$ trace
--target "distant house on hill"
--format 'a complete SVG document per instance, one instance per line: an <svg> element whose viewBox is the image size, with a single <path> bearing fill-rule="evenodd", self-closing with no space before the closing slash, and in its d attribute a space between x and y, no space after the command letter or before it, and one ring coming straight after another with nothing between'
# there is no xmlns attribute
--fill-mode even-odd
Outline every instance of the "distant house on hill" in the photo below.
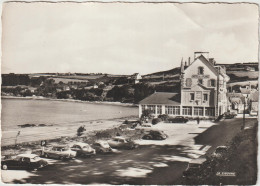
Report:
<svg viewBox="0 0 260 186"><path fill-rule="evenodd" d="M69 91L70 89L71 88L67 85L63 86L63 88L64 91Z"/></svg>
<svg viewBox="0 0 260 186"><path fill-rule="evenodd" d="M247 71L255 71L255 68L253 67L246 66L245 69Z"/></svg>
<svg viewBox="0 0 260 186"><path fill-rule="evenodd" d="M131 81L135 84L139 83L142 78L142 77L139 73L135 73L129 77L127 78L131 80L133 80Z"/></svg>
<svg viewBox="0 0 260 186"><path fill-rule="evenodd" d="M258 106L259 92L257 91L253 92L252 91L249 97L250 103L250 109L249 107L250 111L250 115L258 115Z"/></svg>
<svg viewBox="0 0 260 186"><path fill-rule="evenodd" d="M231 105L231 109L236 111L238 114L242 114L244 110L244 104L246 100L245 101L245 97L241 96L242 97L230 97L229 102L230 100ZM247 109L246 107L245 109Z"/></svg>
<svg viewBox="0 0 260 186"><path fill-rule="evenodd" d="M240 91L243 96L247 98L249 98L249 95L252 93L258 91L256 89L252 88L251 89L251 84L249 84L249 86L244 87L246 88L240 87Z"/></svg>

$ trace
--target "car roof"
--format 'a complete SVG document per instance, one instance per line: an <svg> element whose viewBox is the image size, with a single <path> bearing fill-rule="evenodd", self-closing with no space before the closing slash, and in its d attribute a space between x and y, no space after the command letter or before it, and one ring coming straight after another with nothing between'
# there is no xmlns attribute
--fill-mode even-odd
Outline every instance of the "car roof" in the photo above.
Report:
<svg viewBox="0 0 260 186"><path fill-rule="evenodd" d="M94 143L104 144L105 143L109 143L107 141L103 141L99 140L101 141L97 141Z"/></svg>
<svg viewBox="0 0 260 186"><path fill-rule="evenodd" d="M206 158L196 158L198 159L193 159L188 163L195 164L201 164L206 161Z"/></svg>
<svg viewBox="0 0 260 186"><path fill-rule="evenodd" d="M125 140L125 138L120 136L117 136L112 139L120 139Z"/></svg>
<svg viewBox="0 0 260 186"><path fill-rule="evenodd" d="M58 148L56 147L60 148L64 148L69 146L67 145L55 145L53 146L52 147Z"/></svg>
<svg viewBox="0 0 260 186"><path fill-rule="evenodd" d="M225 146L219 146L215 149L227 149L229 147Z"/></svg>
<svg viewBox="0 0 260 186"><path fill-rule="evenodd" d="M22 157L33 158L39 155L33 154L20 154L16 156L18 157Z"/></svg>
<svg viewBox="0 0 260 186"><path fill-rule="evenodd" d="M72 144L75 145L83 146L90 145L88 143L79 142Z"/></svg>

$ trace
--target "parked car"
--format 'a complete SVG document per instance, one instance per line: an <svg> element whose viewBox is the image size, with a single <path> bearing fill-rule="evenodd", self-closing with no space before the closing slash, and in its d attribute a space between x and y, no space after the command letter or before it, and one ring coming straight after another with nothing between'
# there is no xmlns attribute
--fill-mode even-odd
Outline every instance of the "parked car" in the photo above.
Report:
<svg viewBox="0 0 260 186"><path fill-rule="evenodd" d="M76 142L78 143L73 144L71 148L72 151L76 151L76 156L89 156L94 155L96 154L96 150L92 148L89 144L80 142Z"/></svg>
<svg viewBox="0 0 260 186"><path fill-rule="evenodd" d="M184 123L188 122L188 119L183 117L184 116L177 116L174 118L170 118L167 120L171 123Z"/></svg>
<svg viewBox="0 0 260 186"><path fill-rule="evenodd" d="M3 160L1 162L1 167L3 170L12 169L19 169L32 170L36 170L44 167L48 165L47 161L41 159L38 155L34 154L20 154L15 157L16 158Z"/></svg>
<svg viewBox="0 0 260 186"><path fill-rule="evenodd" d="M251 110L250 112L250 116L257 116L258 115L258 111Z"/></svg>
<svg viewBox="0 0 260 186"><path fill-rule="evenodd" d="M152 126L152 125L148 123L145 123L136 127L135 128L135 129L140 130L151 130Z"/></svg>
<svg viewBox="0 0 260 186"><path fill-rule="evenodd" d="M198 159L194 159L190 161L186 169L183 173L183 177L190 178L195 175L200 168L206 160L206 158L196 158Z"/></svg>
<svg viewBox="0 0 260 186"><path fill-rule="evenodd" d="M136 145L133 141L131 141L119 136L118 136L116 137L115 137L110 140L108 140L108 144L113 148L119 148L128 149L132 149L137 147L137 143Z"/></svg>
<svg viewBox="0 0 260 186"><path fill-rule="evenodd" d="M148 131L150 132L146 134L142 137L142 139L153 140L164 140L168 137L163 131L155 130L150 130L152 131Z"/></svg>
<svg viewBox="0 0 260 186"><path fill-rule="evenodd" d="M108 143L109 142L103 141L96 141L92 146L96 151L98 153L104 153L113 152L113 150Z"/></svg>
<svg viewBox="0 0 260 186"><path fill-rule="evenodd" d="M231 119L235 117L237 115L235 113L227 112L225 112L224 115L225 119Z"/></svg>
<svg viewBox="0 0 260 186"><path fill-rule="evenodd" d="M228 147L226 146L219 146L214 150L216 151L212 154L212 158L213 157L218 159L224 157L228 150Z"/></svg>
<svg viewBox="0 0 260 186"><path fill-rule="evenodd" d="M70 146L60 145L58 146L53 146L50 148L44 149L42 153L44 157L48 158L59 159L63 160L68 159L74 158L76 156L76 152L71 150L69 147Z"/></svg>

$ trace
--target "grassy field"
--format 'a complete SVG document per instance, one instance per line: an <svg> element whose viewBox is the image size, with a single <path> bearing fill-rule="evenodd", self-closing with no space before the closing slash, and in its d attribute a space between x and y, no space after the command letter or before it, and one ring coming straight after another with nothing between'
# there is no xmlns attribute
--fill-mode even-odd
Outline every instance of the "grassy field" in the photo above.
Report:
<svg viewBox="0 0 260 186"><path fill-rule="evenodd" d="M252 85L256 86L258 84L258 80L255 80L249 81L245 79L245 81L238 82L230 83L227 84L227 87L229 87L237 85L244 87L244 86L249 85L249 83Z"/></svg>
<svg viewBox="0 0 260 186"><path fill-rule="evenodd" d="M60 81L66 84L69 82L90 82L87 80L82 80L71 78L49 78L52 79L56 82L54 83L59 83Z"/></svg>
<svg viewBox="0 0 260 186"><path fill-rule="evenodd" d="M246 77L247 76L249 78L258 78L259 74L259 72L257 71L250 72L248 71L228 71L227 74L228 75L232 74L239 77Z"/></svg>

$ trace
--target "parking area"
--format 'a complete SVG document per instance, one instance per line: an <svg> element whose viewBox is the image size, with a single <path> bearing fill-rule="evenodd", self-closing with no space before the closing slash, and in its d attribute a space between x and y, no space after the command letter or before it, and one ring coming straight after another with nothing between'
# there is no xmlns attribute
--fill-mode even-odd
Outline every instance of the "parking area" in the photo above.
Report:
<svg viewBox="0 0 260 186"><path fill-rule="evenodd" d="M154 129L163 130L169 137L165 140L135 140L136 143L140 145L137 149L131 150L115 150L112 154L104 155L98 155L88 158L79 158L68 161L55 160L44 158L50 165L42 170L36 171L10 170L2 171L2 180L6 183L15 183L19 182L24 183L65 183L66 181L72 183L86 183L82 180L77 178L74 181L70 180L71 174L77 177L76 175L81 176L75 173L78 171L82 171L83 175L88 172L88 175L92 177L100 177L101 180L105 178L104 174L120 178L123 177L128 177L129 181L136 178L143 179L147 177L147 175L152 173L156 168L169 167L168 163L179 162L186 163L193 158L196 158L205 153L209 146L195 145L193 137L215 124L212 123L201 123L200 125L194 124L160 123L151 127ZM64 175L70 174L69 178L64 179ZM58 175L62 177L62 180L57 177ZM76 172L72 173L75 167ZM53 175L57 175L54 178Z"/></svg>
<svg viewBox="0 0 260 186"><path fill-rule="evenodd" d="M209 122L203 122L198 125L189 123L185 124L159 123L151 128L162 130L169 136L166 140L147 140L139 139L134 141L140 146L132 150L116 150L115 152L107 154L98 154L92 157L86 158L77 158L67 161L55 160L44 158L50 165L38 171L8 170L2 170L2 181L6 183L21 183L44 184L54 183L59 184L182 184L182 174L187 166L188 162L206 154L212 146L223 145L234 136L236 132L240 130L242 119L229 119L216 124ZM249 119L246 123L253 123L256 119Z"/></svg>

